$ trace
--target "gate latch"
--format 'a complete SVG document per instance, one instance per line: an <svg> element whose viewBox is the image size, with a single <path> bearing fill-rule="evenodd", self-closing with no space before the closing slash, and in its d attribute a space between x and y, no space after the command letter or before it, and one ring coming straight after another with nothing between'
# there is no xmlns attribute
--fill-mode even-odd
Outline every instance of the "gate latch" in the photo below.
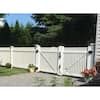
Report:
<svg viewBox="0 0 100 100"><path fill-rule="evenodd" d="M88 51L89 55L90 54L94 53L92 51Z"/></svg>

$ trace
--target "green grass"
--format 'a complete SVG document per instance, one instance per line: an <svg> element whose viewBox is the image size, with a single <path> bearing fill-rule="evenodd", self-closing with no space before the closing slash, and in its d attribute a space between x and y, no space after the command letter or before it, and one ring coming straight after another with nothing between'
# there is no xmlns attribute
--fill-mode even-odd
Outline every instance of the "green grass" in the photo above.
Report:
<svg viewBox="0 0 100 100"><path fill-rule="evenodd" d="M73 84L71 78L66 78L68 77L64 78L64 86L73 86Z"/></svg>
<svg viewBox="0 0 100 100"><path fill-rule="evenodd" d="M19 68L15 68L15 67L11 69L12 68L8 68L4 66L0 66L0 76L8 76L17 74L26 73L29 71L27 69Z"/></svg>

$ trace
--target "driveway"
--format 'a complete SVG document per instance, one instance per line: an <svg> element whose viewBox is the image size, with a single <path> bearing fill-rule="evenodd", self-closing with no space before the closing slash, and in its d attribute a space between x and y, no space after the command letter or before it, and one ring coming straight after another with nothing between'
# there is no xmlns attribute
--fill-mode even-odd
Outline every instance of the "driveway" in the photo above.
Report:
<svg viewBox="0 0 100 100"><path fill-rule="evenodd" d="M65 76L60 76L46 73L42 73L38 72L40 73L28 73L16 75L8 76L1 76L0 79L0 86L39 86L37 87L42 86L65 86L65 82L64 82L67 78L67 80L70 79L72 80L72 84L75 86L77 86L84 83L77 81L79 79L75 78L69 78Z"/></svg>

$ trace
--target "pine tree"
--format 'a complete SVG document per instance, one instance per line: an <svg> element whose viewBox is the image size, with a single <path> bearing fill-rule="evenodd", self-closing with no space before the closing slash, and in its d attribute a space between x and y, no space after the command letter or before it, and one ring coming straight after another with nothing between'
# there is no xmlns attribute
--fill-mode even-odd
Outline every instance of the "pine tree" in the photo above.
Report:
<svg viewBox="0 0 100 100"><path fill-rule="evenodd" d="M39 42L42 43L45 39L46 44L47 42L47 47L48 45L55 46L53 45L58 46L58 45L73 46L86 46L88 45L88 41L92 42L95 41L95 37L96 23L96 14L37 14L33 15L33 18L36 22L37 23L37 27L41 27L45 29L47 31L43 32L39 31L41 30L37 30L37 31L34 36L38 38L36 40L40 39L39 40ZM39 35L39 38L38 37Z"/></svg>
<svg viewBox="0 0 100 100"><path fill-rule="evenodd" d="M0 45L3 46L10 46L11 40L10 35L11 37L11 33L10 28L7 22L5 22L4 27L3 26L0 30Z"/></svg>

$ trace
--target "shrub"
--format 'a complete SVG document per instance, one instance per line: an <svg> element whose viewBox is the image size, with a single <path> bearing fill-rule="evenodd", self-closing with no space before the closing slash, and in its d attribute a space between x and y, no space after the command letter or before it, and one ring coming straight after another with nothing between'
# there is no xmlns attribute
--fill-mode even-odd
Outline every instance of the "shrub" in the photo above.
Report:
<svg viewBox="0 0 100 100"><path fill-rule="evenodd" d="M85 70L81 72L83 76L87 78L96 76L97 73L96 68L95 66L90 69L86 69L88 68L84 69Z"/></svg>
<svg viewBox="0 0 100 100"><path fill-rule="evenodd" d="M35 65L31 64L30 65L29 63L28 68L32 68L36 71L38 69Z"/></svg>
<svg viewBox="0 0 100 100"><path fill-rule="evenodd" d="M11 64L10 63L6 63L5 65L7 68L11 68Z"/></svg>
<svg viewBox="0 0 100 100"><path fill-rule="evenodd" d="M36 67L32 64L30 64L29 63L28 68L34 68Z"/></svg>

